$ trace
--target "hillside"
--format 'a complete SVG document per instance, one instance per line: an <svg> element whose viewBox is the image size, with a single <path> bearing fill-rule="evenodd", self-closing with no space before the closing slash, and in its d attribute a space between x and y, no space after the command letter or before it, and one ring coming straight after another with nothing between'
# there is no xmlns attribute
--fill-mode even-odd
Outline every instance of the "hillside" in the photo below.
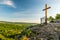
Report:
<svg viewBox="0 0 60 40"><path fill-rule="evenodd" d="M0 40L14 40L16 35L20 34L21 32L22 31L26 28L32 25L36 25L33 23L24 23L20 22L22 23L18 22L12 22L0 21Z"/></svg>

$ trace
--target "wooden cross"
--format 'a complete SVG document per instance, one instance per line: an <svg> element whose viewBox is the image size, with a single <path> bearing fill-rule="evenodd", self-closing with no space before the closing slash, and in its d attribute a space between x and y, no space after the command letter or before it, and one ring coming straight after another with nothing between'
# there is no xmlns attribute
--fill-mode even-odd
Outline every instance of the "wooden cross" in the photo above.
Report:
<svg viewBox="0 0 60 40"><path fill-rule="evenodd" d="M49 9L52 7L48 7L46 3L45 5L45 9L42 10L45 11L45 24L47 24L47 13L48 9Z"/></svg>

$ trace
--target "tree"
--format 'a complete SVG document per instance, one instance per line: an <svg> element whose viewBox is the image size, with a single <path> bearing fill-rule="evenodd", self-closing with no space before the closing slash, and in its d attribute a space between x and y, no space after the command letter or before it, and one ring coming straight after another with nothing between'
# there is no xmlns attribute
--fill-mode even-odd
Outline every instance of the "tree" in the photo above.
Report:
<svg viewBox="0 0 60 40"><path fill-rule="evenodd" d="M55 19L60 19L60 14L56 14Z"/></svg>
<svg viewBox="0 0 60 40"><path fill-rule="evenodd" d="M54 20L54 19L51 15L48 19L48 21L50 21Z"/></svg>

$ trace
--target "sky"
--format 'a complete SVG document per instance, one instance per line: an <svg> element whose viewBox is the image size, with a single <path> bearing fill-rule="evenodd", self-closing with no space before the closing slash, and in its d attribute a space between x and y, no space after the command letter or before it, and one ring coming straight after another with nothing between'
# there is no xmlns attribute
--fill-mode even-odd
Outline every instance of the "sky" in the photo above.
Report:
<svg viewBox="0 0 60 40"><path fill-rule="evenodd" d="M45 16L45 12L43 11L41 11L45 8L45 4L48 4L48 8L50 6L52 8L48 9L48 18L49 16L53 16L53 17L58 13L60 13L60 0L0 0L0 21L4 21L17 22L23 22L36 23L40 23L40 18L44 17Z"/></svg>

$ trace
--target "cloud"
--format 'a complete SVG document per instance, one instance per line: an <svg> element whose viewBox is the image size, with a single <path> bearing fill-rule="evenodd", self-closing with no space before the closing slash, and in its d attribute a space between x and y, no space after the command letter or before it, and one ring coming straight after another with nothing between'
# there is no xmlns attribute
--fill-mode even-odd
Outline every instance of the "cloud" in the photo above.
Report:
<svg viewBox="0 0 60 40"><path fill-rule="evenodd" d="M16 8L13 2L11 1L13 0L0 0L0 4L2 4L10 6L14 8Z"/></svg>

